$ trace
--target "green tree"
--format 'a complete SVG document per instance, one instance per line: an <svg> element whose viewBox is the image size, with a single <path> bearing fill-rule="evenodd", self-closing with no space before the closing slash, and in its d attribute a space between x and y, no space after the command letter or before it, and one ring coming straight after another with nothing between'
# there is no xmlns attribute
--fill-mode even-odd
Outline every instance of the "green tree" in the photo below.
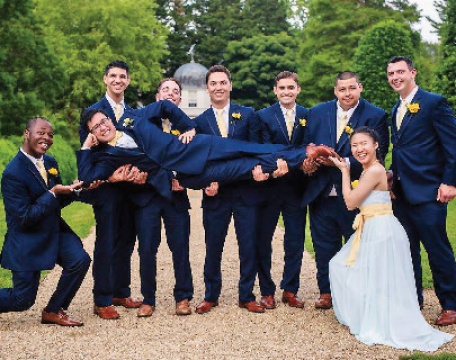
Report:
<svg viewBox="0 0 456 360"><path fill-rule="evenodd" d="M228 45L226 53L226 63L232 74L233 88L232 99L237 100L244 105L253 107L257 109L269 106L277 100L272 90L274 83L275 76L282 70L296 71L296 59L297 39L294 38L284 33L274 35L259 35L240 41L233 41Z"/></svg>
<svg viewBox="0 0 456 360"><path fill-rule="evenodd" d="M374 104L388 111L391 109L398 98L397 94L393 91L387 81L386 74L386 68L388 60L394 56L407 56L413 59L416 53L412 44L411 33L408 27L403 24L392 21L385 21L377 24L367 31L365 35L360 39L354 60L354 70L358 73L360 80L364 87L363 93L363 97Z"/></svg>
<svg viewBox="0 0 456 360"><path fill-rule="evenodd" d="M195 36L194 40L197 45L197 51L194 59L207 67L227 61L225 52L230 41L241 41L244 39L261 34L266 35L273 35L284 31L287 32L290 26L287 20L287 15L289 11L289 2L284 0L195 0L192 6L192 12L195 29Z"/></svg>
<svg viewBox="0 0 456 360"><path fill-rule="evenodd" d="M37 0L36 12L46 25L46 38L64 65L69 76L70 89L65 98L66 102L63 117L68 122L76 126L80 111L100 98L106 89L102 79L104 68L112 60L123 60L129 64L132 77L131 84L126 94L127 101L133 103L139 99L141 93L153 92L162 75L160 61L167 53L165 48L167 33L165 28L155 17L155 2L151 0L99 0L87 6L86 0Z"/></svg>
<svg viewBox="0 0 456 360"><path fill-rule="evenodd" d="M451 106L456 110L456 45L456 0L447 0L439 2L439 12L442 22L439 30L439 34L441 39L440 44L440 59L435 76L434 89L438 92L446 96Z"/></svg>
<svg viewBox="0 0 456 360"><path fill-rule="evenodd" d="M376 0L305 0L304 3L308 10L308 20L301 36L305 40L301 42L300 53L300 66L299 73L301 81L302 90L300 98L311 105L333 98L333 82L338 72L351 69L354 55L360 37L373 25L386 19L390 19L400 24L414 22L420 18L416 5L410 5L408 0L400 1L394 1L392 5L384 1Z"/></svg>
<svg viewBox="0 0 456 360"><path fill-rule="evenodd" d="M39 115L43 115L46 109L53 109L56 105L63 92L66 79L64 72L59 60L46 43L42 28L33 11L33 4L31 0L4 1L0 0L0 10L2 17L0 24L0 38L2 46L0 48L0 131L2 135L20 134L27 119Z"/></svg>
<svg viewBox="0 0 456 360"><path fill-rule="evenodd" d="M160 22L168 28L169 32L167 46L170 56L164 57L161 61L162 68L164 69L164 76L168 77L172 77L179 66L188 62L190 58L187 53L191 46L195 41L195 29L192 24L199 19L197 17L193 18L191 15L191 8L188 1L184 0L156 0L157 6L156 15Z"/></svg>

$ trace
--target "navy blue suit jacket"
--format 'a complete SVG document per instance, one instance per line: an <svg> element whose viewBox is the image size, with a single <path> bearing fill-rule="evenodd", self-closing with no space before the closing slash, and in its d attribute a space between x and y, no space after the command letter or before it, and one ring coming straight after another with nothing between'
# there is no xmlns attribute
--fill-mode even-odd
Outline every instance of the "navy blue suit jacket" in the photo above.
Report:
<svg viewBox="0 0 456 360"><path fill-rule="evenodd" d="M454 114L446 99L440 95L419 89L411 103L418 103L420 109L415 113L407 112L404 117L399 132L396 126L396 111L399 104L395 105L392 111L392 169L394 173L393 188L394 193L394 180L400 178L404 195L410 204L417 204L435 201L440 183L456 186L456 122Z"/></svg>
<svg viewBox="0 0 456 360"><path fill-rule="evenodd" d="M303 144L306 127L305 126L308 115L308 110L302 106L296 105L296 115L291 140L289 139L285 119L278 101L275 104L267 108L257 111L256 115L261 126L262 142L266 143L292 145ZM292 168L284 177L274 179L272 178L266 182L267 191L265 188L263 194L267 197L266 200L272 202L285 198L289 201L299 204L302 200L303 193L307 178L303 172L298 168Z"/></svg>
<svg viewBox="0 0 456 360"><path fill-rule="evenodd" d="M254 108L242 106L234 103L230 103L229 112L229 125L227 133L227 138L241 140L256 143L261 143L261 129L258 120L255 116ZM217 196L207 196L203 193L203 199L202 203L203 207L215 208L219 206L219 203L224 201L223 197L232 197L239 196L245 204L259 204L261 201L261 187L252 180L243 180L231 184L227 184L219 187ZM194 119L197 125L196 129L198 133L212 135L221 136L215 116L213 108L210 108ZM240 114L240 118L237 118L237 114Z"/></svg>
<svg viewBox="0 0 456 360"><path fill-rule="evenodd" d="M337 128L337 99L317 105L309 110L308 120L304 137L304 146L313 143L318 145L323 144L334 148L338 155L345 158L348 157L350 162L350 170L352 180L359 178L362 168L352 155L348 133L344 131L338 142L336 142ZM350 119L347 125L352 129L364 126L368 126L376 130L380 138L380 142L379 146L382 157L386 155L389 145L389 135L387 117L387 113L383 110L373 105L361 98L357 107ZM305 190L302 205L306 206L321 194L329 193L334 184L338 193L341 193L341 172L337 167L321 166L308 180L308 184Z"/></svg>
<svg viewBox="0 0 456 360"><path fill-rule="evenodd" d="M48 191L55 185L61 183L57 162L50 155L44 155L44 164L48 174L48 186L44 181L35 166L22 152L18 152L4 170L1 182L1 189L3 197L6 216L7 230L1 256L1 264L4 268L17 271L39 271L53 268L57 261L60 233L65 232L76 236L70 228L61 217L61 208L69 204L74 199L74 195L70 196L60 196L56 197Z"/></svg>

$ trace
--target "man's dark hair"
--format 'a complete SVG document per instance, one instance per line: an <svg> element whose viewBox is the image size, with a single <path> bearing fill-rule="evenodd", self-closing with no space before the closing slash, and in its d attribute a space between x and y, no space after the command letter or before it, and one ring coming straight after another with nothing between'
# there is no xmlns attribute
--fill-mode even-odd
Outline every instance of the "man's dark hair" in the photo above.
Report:
<svg viewBox="0 0 456 360"><path fill-rule="evenodd" d="M50 124L49 120L43 117L38 117L40 116L36 117L35 117L28 120L25 127L25 130L30 131L35 125L38 120L42 120L48 122Z"/></svg>
<svg viewBox="0 0 456 360"><path fill-rule="evenodd" d="M299 81L298 76L295 72L287 71L283 71L278 74L277 75L275 79L275 84L276 86L278 82L283 79L287 79L290 78L295 81L298 86L299 86Z"/></svg>
<svg viewBox="0 0 456 360"><path fill-rule="evenodd" d="M109 70L112 68L118 68L125 69L128 76L129 74L129 68L127 64L127 63L124 62L119 60L115 60L117 61L113 61L108 64L105 69L105 75L108 75Z"/></svg>
<svg viewBox="0 0 456 360"><path fill-rule="evenodd" d="M95 114L100 113L101 113L109 119L109 115L102 109L98 108L90 108L92 109L87 109L82 112L80 120L80 124L81 128L85 129L89 132L91 131L88 127L88 122L92 119Z"/></svg>
<svg viewBox="0 0 456 360"><path fill-rule="evenodd" d="M353 78L355 78L357 83L359 83L359 78L357 74L357 73L350 71L346 70L346 71L339 72L336 78L335 82L335 86L337 86L337 82L340 80L347 80Z"/></svg>
<svg viewBox="0 0 456 360"><path fill-rule="evenodd" d="M206 74L206 78L205 79L207 85L209 77L212 73L222 72L226 74L230 82L231 82L231 74L229 70L224 66L219 64L215 65L214 65L209 68Z"/></svg>
<svg viewBox="0 0 456 360"><path fill-rule="evenodd" d="M412 60L410 58L403 56L393 56L395 57L391 58L387 65L392 64L390 63L395 63L403 61L406 63L409 70L413 70L414 69L414 65Z"/></svg>

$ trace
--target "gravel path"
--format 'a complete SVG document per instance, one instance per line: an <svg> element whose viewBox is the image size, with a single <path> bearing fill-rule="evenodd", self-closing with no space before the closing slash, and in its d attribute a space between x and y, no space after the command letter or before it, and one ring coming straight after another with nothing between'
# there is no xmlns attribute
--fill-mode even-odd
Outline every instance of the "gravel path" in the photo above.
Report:
<svg viewBox="0 0 456 360"><path fill-rule="evenodd" d="M313 303L318 294L315 276L315 263L309 254L305 253L299 294L306 302L305 309L294 309L281 304L274 310L261 314L252 314L237 306L237 284L239 271L237 249L233 227L231 226L226 242L223 261L223 287L219 306L208 314L179 317L174 314L174 302L172 297L173 277L171 256L165 240L159 250L158 259L158 284L156 313L150 318L137 318L134 310L119 308L121 319L112 321L102 320L92 314L92 278L89 272L69 311L73 316L84 320L85 326L78 328L65 328L57 326L40 324L40 314L56 284L60 271L58 267L49 274L40 287L36 304L27 312L0 314L0 359L264 359L396 359L411 352L397 350L384 346L367 346L355 340L344 326L338 323L332 310L325 311L314 309ZM195 289L195 298L192 302L192 309L203 298L204 286L202 276L205 251L200 204L200 192L189 191L192 206L191 259ZM278 227L274 239L273 267L274 279L279 283L283 266L282 229ZM428 291L425 296L424 315L428 321L434 321L439 311L439 306L433 291ZM133 295L139 297L138 259L136 251L133 260ZM84 246L90 254L93 249L94 237L93 233L84 240ZM438 352L456 352L456 340L441 348ZM456 335L456 325L444 329ZM278 301L281 293L275 294ZM259 293L257 286L254 293Z"/></svg>

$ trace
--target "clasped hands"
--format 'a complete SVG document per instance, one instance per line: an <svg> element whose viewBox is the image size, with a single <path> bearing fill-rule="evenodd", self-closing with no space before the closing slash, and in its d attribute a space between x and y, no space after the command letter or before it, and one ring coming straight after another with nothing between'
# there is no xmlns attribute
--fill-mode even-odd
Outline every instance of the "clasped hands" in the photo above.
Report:
<svg viewBox="0 0 456 360"><path fill-rule="evenodd" d="M328 166L336 166L334 162L331 158L343 161L341 157L334 151L334 149L325 145L316 145L312 143L306 146L306 151L307 157L303 162L301 168L306 174L310 175L314 173L321 165Z"/></svg>

